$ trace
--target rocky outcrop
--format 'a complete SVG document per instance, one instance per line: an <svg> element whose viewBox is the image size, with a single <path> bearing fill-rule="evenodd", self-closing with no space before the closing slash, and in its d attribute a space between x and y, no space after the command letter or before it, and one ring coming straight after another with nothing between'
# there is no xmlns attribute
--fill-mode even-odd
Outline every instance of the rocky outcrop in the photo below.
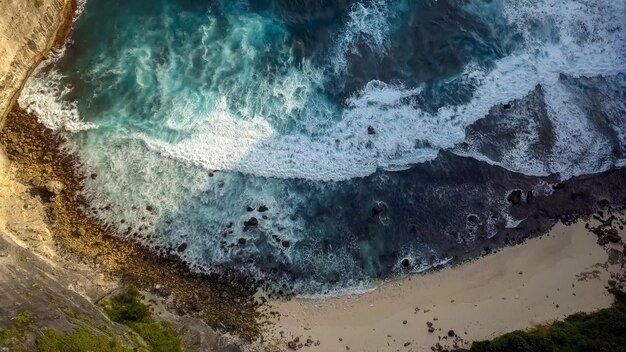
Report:
<svg viewBox="0 0 626 352"><path fill-rule="evenodd" d="M65 30L71 19L72 0L1 0L0 5L0 54L0 128L4 123L6 114L17 98L26 79L54 45L59 34Z"/></svg>

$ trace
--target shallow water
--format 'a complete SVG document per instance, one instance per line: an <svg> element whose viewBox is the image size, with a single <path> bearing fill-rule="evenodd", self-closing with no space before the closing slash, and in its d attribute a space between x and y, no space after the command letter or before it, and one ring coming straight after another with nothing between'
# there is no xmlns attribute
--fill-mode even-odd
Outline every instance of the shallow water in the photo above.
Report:
<svg viewBox="0 0 626 352"><path fill-rule="evenodd" d="M204 0L146 1L87 0L64 54L39 71L28 83L19 101L20 105L36 113L45 125L71 133L71 147L98 177L88 181L87 192L96 197L97 214L127 235L160 250L176 252L183 242L187 248L179 254L197 270L238 269L310 293L361 285L371 279L409 271L421 271L480 246L499 229L517 223L508 213L507 193L513 188L549 193L549 182L624 166L626 156L626 4L610 0L507 0L499 1L423 0L256 0L216 1ZM243 225L253 216L259 221L257 226ZM376 204L383 213L372 214Z"/></svg>

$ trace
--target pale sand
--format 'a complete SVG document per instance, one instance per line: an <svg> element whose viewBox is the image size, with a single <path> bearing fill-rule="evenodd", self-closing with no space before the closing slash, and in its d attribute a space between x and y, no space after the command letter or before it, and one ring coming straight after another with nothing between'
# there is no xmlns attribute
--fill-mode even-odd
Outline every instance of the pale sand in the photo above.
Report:
<svg viewBox="0 0 626 352"><path fill-rule="evenodd" d="M583 221L571 226L557 225L548 236L530 240L522 245L506 248L497 253L466 264L425 275L419 275L385 284L371 293L319 300L296 299L288 302L272 302L274 309L282 315L274 330L268 337L271 341L282 330L286 339L298 337L302 344L309 338L321 341L319 346L304 347L304 351L345 351L347 346L353 351L430 351L430 347L439 342L450 347L453 339L442 339L452 328L464 341L459 342L460 347L468 347L471 341L488 339L509 331L528 328L538 324L552 321L580 311L589 312L612 305L613 298L604 287L609 279L609 271L619 269L607 265L607 250L596 244L596 236L585 230ZM427 321L432 322L437 330L433 333L428 332Z"/></svg>

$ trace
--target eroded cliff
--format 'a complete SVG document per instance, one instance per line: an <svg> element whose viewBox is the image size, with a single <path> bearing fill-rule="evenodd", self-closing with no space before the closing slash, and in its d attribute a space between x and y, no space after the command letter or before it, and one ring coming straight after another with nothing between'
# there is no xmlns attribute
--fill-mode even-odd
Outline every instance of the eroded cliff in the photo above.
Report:
<svg viewBox="0 0 626 352"><path fill-rule="evenodd" d="M46 55L53 46L59 33L61 33L71 19L71 0L0 0L0 127L4 124L6 114L15 101L27 77Z"/></svg>

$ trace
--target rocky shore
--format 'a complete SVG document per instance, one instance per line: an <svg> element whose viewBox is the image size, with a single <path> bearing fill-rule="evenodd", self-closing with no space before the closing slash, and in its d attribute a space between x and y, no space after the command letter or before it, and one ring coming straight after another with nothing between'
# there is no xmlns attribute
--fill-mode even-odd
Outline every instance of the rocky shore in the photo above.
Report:
<svg viewBox="0 0 626 352"><path fill-rule="evenodd" d="M5 146L16 180L29 188L28 192L41 202L45 214L44 218L56 251L60 256L74 262L85 264L112 280L120 278L123 284L131 283L146 291L152 292L164 298L167 308L177 314L195 317L217 330L234 333L245 340L252 341L261 336L261 303L254 299L256 284L243 278L221 275L204 275L191 273L185 263L175 257L159 257L136 243L119 240L107 226L89 214L95 210L89 207L89 202L81 194L83 176L78 173L80 166L77 158L63 149L63 137L47 129L36 121L36 117L16 108L9 113L5 127L0 133L0 144Z"/></svg>
<svg viewBox="0 0 626 352"><path fill-rule="evenodd" d="M137 286L161 304L163 315L173 322L185 321L181 328L193 335L193 343L199 350L238 349L219 336L226 333L248 342L260 339L263 319L262 304L253 297L256 285L244 278L227 275L203 275L191 273L185 263L175 257L159 257L138 244L119 240L107 226L92 216L96 209L90 208L89 201L81 195L83 177L98 177L80 174L80 160L63 149L64 137L45 128L36 118L17 107L16 99L27 78L51 50L60 49L68 35L78 4L76 0L27 1L0 1L0 55L0 177L1 183L0 232L2 257L13 262L17 270L6 274L14 280L3 280L1 290L6 299L0 309L0 328L4 328L16 308L42 310L41 302L23 295L19 288L25 285L45 286L34 281L42 266L50 265L60 271L48 275L61 284L61 288L46 287L38 293L48 297L75 296L83 298L75 300L82 306L81 313L98 321L95 303L118 288L131 284ZM39 315L40 321L69 330L68 324L60 325ZM30 252L29 260L20 261L23 256L15 254ZM31 268L26 262L39 263Z"/></svg>
<svg viewBox="0 0 626 352"><path fill-rule="evenodd" d="M279 350L307 348L323 350L330 345L323 338L327 332L325 324L312 333L290 303L278 300L271 303L283 309L278 313L257 294L258 282L235 274L199 274L191 272L185 262L174 256L162 257L135 242L123 240L95 216L107 208L95 209L82 191L84 178L97 178L98 174L85 174L77 157L64 149L64 136L45 128L35 117L15 105L15 100L26 78L56 44L61 46L71 28L71 19L78 3L74 1L23 1L9 0L0 2L0 12L8 14L0 20L0 40L0 53L0 121L0 259L11 263L0 271L7 280L0 282L0 293L8 298L0 304L0 321L30 304L33 311L44 312L50 296L62 301L56 312L41 321L63 330L71 330L70 317L59 318L59 311L68 307L93 319L95 324L103 324L124 336L128 331L101 318L95 303L112 292L129 284L136 285L155 302L155 306L167 320L176 322L181 330L194 330L187 342L201 350L238 351L238 347L222 336L229 335L249 343L261 342L269 336L273 339L262 350ZM587 227L599 245L612 249L613 265L624 258L620 248L625 220L622 205L626 203L626 170L621 169L572 179L562 183L555 182L552 194L537 197L529 190L512 190L508 197L513 217L523 220L518 226L501 230L484 248L456 259L456 263L497 252L503 247L524 243L529 238L546 234L559 222L570 224L581 218L592 220ZM611 290L624 289L624 273L611 272L607 284ZM403 336L399 348L411 349L419 343ZM451 326L447 335L456 342L461 328ZM345 348L347 332L330 346ZM589 243L582 241L574 247L583 253ZM430 337L432 325L422 325L423 334ZM330 316L316 315L327 324ZM287 334L281 330L280 323L290 330ZM553 240L551 248L558 248L559 242ZM362 299L373 305L381 301ZM305 304L313 311L315 303ZM409 318L400 320L403 327ZM336 310L331 301L329 310ZM295 303L296 311L303 308ZM377 319L376 324L388 323ZM372 209L374 214L382 209ZM55 279L49 284L48 277Z"/></svg>

